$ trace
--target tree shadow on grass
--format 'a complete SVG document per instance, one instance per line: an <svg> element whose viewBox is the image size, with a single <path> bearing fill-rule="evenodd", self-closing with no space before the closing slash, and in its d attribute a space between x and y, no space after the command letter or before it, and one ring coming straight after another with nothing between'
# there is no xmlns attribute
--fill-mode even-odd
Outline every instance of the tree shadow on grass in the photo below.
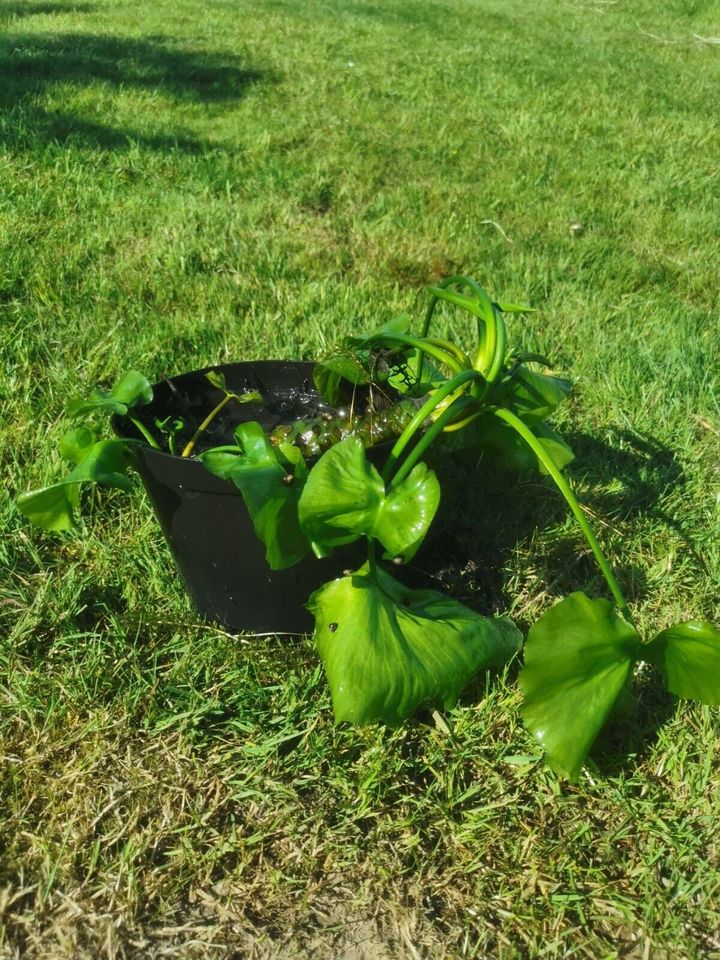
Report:
<svg viewBox="0 0 720 960"><path fill-rule="evenodd" d="M55 0L51 2L28 0L15 0L11 2L7 0L0 0L0 20L11 19L18 19L32 16L45 15L89 13L95 9L95 4L86 2L69 0Z"/></svg>
<svg viewBox="0 0 720 960"><path fill-rule="evenodd" d="M183 131L163 129L148 133L146 129L118 127L47 107L40 101L57 87L69 85L78 91L92 86L112 93L132 91L155 93L181 104L202 104L219 108L236 103L252 85L268 77L235 56L174 46L164 37L126 38L80 33L41 35L12 33L0 37L0 111L4 116L0 123L0 141L11 147L26 148L34 144L72 140L94 147L117 150L131 142L153 149L203 150L211 145Z"/></svg>

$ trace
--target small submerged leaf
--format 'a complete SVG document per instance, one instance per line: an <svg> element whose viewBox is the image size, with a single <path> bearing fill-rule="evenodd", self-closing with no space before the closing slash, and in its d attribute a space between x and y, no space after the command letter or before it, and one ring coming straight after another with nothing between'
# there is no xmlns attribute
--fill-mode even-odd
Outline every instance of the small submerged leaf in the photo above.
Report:
<svg viewBox="0 0 720 960"><path fill-rule="evenodd" d="M440 704L447 709L453 707L463 689L480 670L506 662L518 651L522 637L510 619L487 619L439 592L427 590L409 590L380 568L372 575L366 566L352 575L332 581L313 593L308 605L316 620L316 641L328 676L336 720L357 723L382 722L395 727L424 704Z"/></svg>
<svg viewBox="0 0 720 960"><path fill-rule="evenodd" d="M436 475L422 463L417 464L403 482L386 490L385 485L377 470L368 460L361 439L349 436L326 452L311 471L299 502L300 524L310 540L326 546L336 546L352 542L364 535L375 537L392 557L401 556L406 560L412 558L425 536L439 504L440 488Z"/></svg>
<svg viewBox="0 0 720 960"><path fill-rule="evenodd" d="M720 631L713 624L703 621L687 621L663 630L652 641L641 648L641 657L661 669L668 690L681 698L696 699L707 705L720 705Z"/></svg>
<svg viewBox="0 0 720 960"><path fill-rule="evenodd" d="M583 762L627 682L640 648L639 638L634 628L622 619L607 599L592 600L577 591L550 609L530 630L525 646L525 664L519 676L519 684L525 699L521 711L525 723L545 748L547 762L555 770L572 780L577 779Z"/></svg>
<svg viewBox="0 0 720 960"><path fill-rule="evenodd" d="M69 402L67 410L69 415L73 417L100 410L105 410L110 413L124 415L133 407L150 403L153 396L151 384L144 376L136 371L127 371L109 392L98 389L93 390L88 400L76 399Z"/></svg>
<svg viewBox="0 0 720 960"><path fill-rule="evenodd" d="M251 518L256 533L266 547L266 559L271 569L278 570L292 566L308 553L310 545L298 523L298 502L307 470L299 450L281 462L278 453L268 439L259 423L249 422L239 425L235 434L239 444L237 453L208 450L200 456L207 470L222 478L231 480L240 491Z"/></svg>

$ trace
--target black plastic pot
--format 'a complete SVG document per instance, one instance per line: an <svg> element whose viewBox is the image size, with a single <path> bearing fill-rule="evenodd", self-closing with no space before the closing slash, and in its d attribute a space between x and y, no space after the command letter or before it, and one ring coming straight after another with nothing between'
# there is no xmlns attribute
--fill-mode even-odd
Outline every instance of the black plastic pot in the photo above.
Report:
<svg viewBox="0 0 720 960"><path fill-rule="evenodd" d="M288 570L271 571L266 564L264 546L256 535L239 491L232 483L213 476L197 459L177 457L145 445L138 447L137 467L189 594L200 614L234 632L302 633L312 631L313 619L304 606L310 594L322 584L363 563L363 549L354 544L321 561L310 555ZM153 404L141 410L142 420L152 427L156 419L182 417L199 423L224 396L204 376L212 370L223 374L228 388L236 392L258 390L264 398L263 406L228 404L227 412L203 438L201 447L233 442L233 431L241 420L257 420L266 428L315 414L324 407L311 381L312 364L296 362L260 361L209 367L154 384ZM115 418L114 428L120 436L141 436L127 419Z"/></svg>

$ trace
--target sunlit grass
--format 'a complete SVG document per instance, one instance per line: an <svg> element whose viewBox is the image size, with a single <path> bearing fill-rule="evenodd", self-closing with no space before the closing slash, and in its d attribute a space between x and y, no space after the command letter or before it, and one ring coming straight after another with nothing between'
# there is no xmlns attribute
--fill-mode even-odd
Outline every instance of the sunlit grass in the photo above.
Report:
<svg viewBox="0 0 720 960"><path fill-rule="evenodd" d="M532 303L539 312L514 324L513 339L549 355L577 384L560 425L578 454L572 473L643 626L702 616L720 620L720 444L716 115L720 67L716 5L702 2L383 2L172 2L0 0L0 443L6 479L0 561L2 772L0 954L9 958L212 957L710 956L718 944L718 725L715 710L669 702L650 673L637 678L642 707L633 725L609 735L578 787L563 787L537 763L538 747L518 722L514 673L478 682L451 716L452 738L425 715L399 731L336 729L312 642L233 637L197 622L145 500L116 493L89 503L81 537L52 537L27 527L10 503L16 493L55 475L64 399L133 366L154 377L229 359L312 356L344 332L425 308L424 285L458 269L475 276L499 297ZM497 485L479 478L477 530L489 601L527 625L556 597L576 586L601 595L605 589L555 494L535 477Z"/></svg>

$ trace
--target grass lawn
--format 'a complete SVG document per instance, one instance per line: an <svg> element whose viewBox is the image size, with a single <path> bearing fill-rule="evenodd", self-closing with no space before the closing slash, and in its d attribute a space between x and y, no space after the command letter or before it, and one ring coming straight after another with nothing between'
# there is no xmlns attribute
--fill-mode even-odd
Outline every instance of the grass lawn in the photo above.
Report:
<svg viewBox="0 0 720 960"><path fill-rule="evenodd" d="M578 455L570 471L643 627L658 629L681 618L720 619L720 343L718 288L720 23L717 4L700 0L189 0L0 0L0 442L4 481L0 551L0 958L307 958L361 960L479 957L695 958L720 955L718 711L668 699L651 673L638 676L639 716L605 742L575 787L560 782L535 760L539 750L518 719L517 669L478 682L449 716L452 737L423 715L399 731L336 728L312 639L230 637L193 614L145 497L115 493L89 502L79 536L53 536L29 527L13 506L12 497L57 475L65 399L134 366L154 378L229 359L311 356L354 326L368 328L402 310L421 314L427 284L451 272L470 273L500 298L533 303L538 313L512 321L515 340L549 355L577 384L559 424ZM492 608L509 612L523 628L571 588L605 596L605 587L559 498L542 479L520 476L486 497L488 519L477 519Z"/></svg>

